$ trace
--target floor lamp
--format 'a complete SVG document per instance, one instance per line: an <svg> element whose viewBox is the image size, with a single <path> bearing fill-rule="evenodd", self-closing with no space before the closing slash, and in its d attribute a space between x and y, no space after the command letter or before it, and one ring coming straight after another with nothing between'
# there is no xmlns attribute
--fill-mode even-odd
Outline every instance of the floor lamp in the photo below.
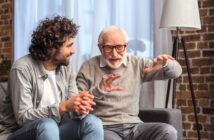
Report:
<svg viewBox="0 0 214 140"><path fill-rule="evenodd" d="M198 0L165 0L161 19L160 28L164 28L170 30L175 30L176 32L177 33L173 43L173 48L172 55L177 61L178 57L178 48L181 44L184 54L185 62L187 70L188 77L191 94L192 103L193 103L194 114L197 132L198 138L199 140L201 139L197 112L196 108L195 97L190 70L189 60L188 57L184 40L180 34L180 31L192 31L201 29L201 28L198 5ZM172 90L172 107L174 108L175 104L176 90L176 79L170 79L168 82L167 92L166 99L165 107L167 108L169 99L170 89L171 85L173 85Z"/></svg>

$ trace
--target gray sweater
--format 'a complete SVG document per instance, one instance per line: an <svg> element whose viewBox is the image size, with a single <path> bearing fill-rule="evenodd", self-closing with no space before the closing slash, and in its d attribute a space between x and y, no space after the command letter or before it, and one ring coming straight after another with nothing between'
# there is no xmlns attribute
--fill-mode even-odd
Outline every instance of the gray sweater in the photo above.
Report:
<svg viewBox="0 0 214 140"><path fill-rule="evenodd" d="M156 80L162 80L166 79L175 78L179 76L182 72L181 66L178 62L174 60L169 62L166 67L163 67L162 69L148 73L143 72L144 68L152 66L152 60L145 60L141 57L131 56L128 55L125 60L125 62L120 68L116 69L112 69L106 65L103 65L102 56L97 56L85 62L81 67L79 72L77 76L77 85L80 90L89 90L91 94L95 96L96 105L92 113L99 117L103 121L103 125L107 125L127 123L138 123L142 121L138 118L139 108L139 102L140 90L142 82ZM100 90L98 86L103 76L109 74L114 73L112 72L118 73L122 76L113 82L113 85L118 85L123 87L123 90L121 91L104 92Z"/></svg>

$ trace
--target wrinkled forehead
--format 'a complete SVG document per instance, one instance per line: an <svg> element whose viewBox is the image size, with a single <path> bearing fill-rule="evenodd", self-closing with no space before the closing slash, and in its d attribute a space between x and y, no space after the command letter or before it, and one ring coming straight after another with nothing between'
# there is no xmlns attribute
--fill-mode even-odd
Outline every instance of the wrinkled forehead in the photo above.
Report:
<svg viewBox="0 0 214 140"><path fill-rule="evenodd" d="M121 30L117 29L113 29L115 30L109 30L108 32L104 33L103 38L103 43L106 44L125 44L126 42L125 36L124 35Z"/></svg>

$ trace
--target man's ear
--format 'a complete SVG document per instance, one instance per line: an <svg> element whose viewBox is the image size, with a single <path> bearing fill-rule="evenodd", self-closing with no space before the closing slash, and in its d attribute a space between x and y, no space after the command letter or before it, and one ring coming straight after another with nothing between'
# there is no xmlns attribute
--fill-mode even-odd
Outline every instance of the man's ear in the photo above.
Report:
<svg viewBox="0 0 214 140"><path fill-rule="evenodd" d="M99 49L102 55L102 45L100 44L98 44Z"/></svg>
<svg viewBox="0 0 214 140"><path fill-rule="evenodd" d="M128 48L128 43L126 43L126 48Z"/></svg>
<svg viewBox="0 0 214 140"><path fill-rule="evenodd" d="M125 49L127 53L128 47L128 43L124 44L126 45Z"/></svg>

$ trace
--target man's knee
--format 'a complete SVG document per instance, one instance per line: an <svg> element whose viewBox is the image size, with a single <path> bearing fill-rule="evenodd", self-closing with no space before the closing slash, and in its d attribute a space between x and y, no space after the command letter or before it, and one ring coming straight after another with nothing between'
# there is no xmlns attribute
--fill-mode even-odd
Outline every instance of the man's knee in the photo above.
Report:
<svg viewBox="0 0 214 140"><path fill-rule="evenodd" d="M90 114L86 116L83 121L86 126L88 126L95 127L99 129L102 128L103 129L102 125L102 121L97 117L91 114Z"/></svg>
<svg viewBox="0 0 214 140"><path fill-rule="evenodd" d="M114 132L113 131L105 130L104 131L104 140L122 140L122 138Z"/></svg>
<svg viewBox="0 0 214 140"><path fill-rule="evenodd" d="M82 139L89 139L95 137L99 138L100 140L103 139L104 135L102 121L97 117L93 115L90 114L86 116L83 120L82 126L81 129L82 134L86 135L82 137L85 137Z"/></svg>
<svg viewBox="0 0 214 140"><path fill-rule="evenodd" d="M177 140L177 130L172 126L168 124L162 124L162 127L161 127L163 139L172 140Z"/></svg>
<svg viewBox="0 0 214 140"><path fill-rule="evenodd" d="M55 135L59 136L59 128L57 124L53 119L48 118L45 118L38 120L38 123L36 127L37 133L39 136L40 134L47 135Z"/></svg>

